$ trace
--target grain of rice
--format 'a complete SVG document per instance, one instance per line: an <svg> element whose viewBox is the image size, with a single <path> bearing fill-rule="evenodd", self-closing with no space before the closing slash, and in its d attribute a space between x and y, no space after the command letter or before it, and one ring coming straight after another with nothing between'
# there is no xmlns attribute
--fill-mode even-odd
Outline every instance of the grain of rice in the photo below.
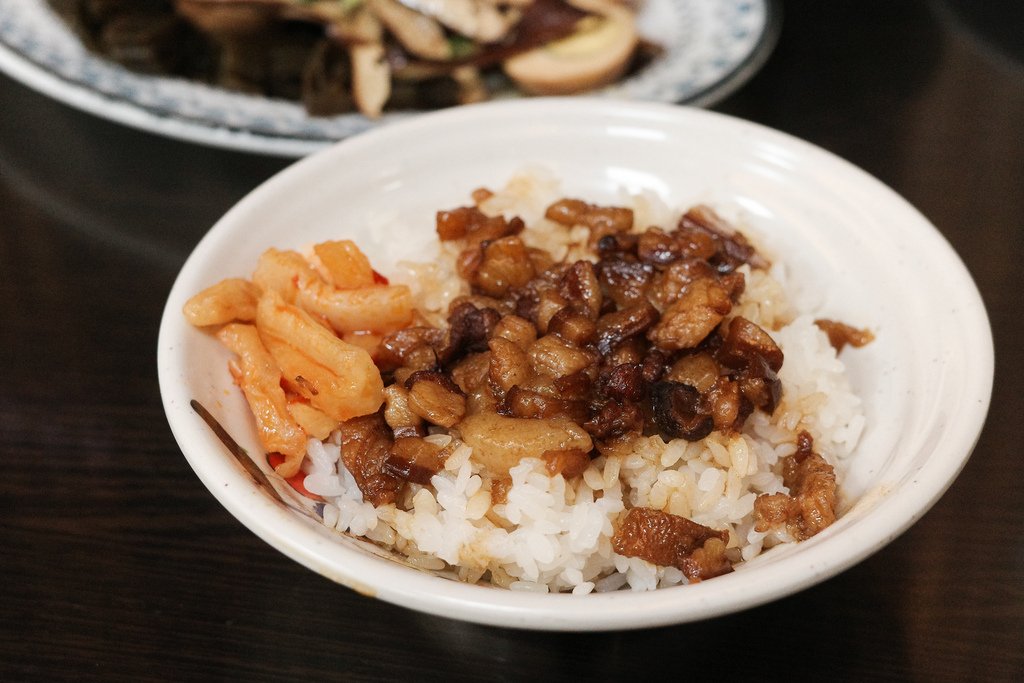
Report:
<svg viewBox="0 0 1024 683"><path fill-rule="evenodd" d="M439 558L427 554L417 553L413 553L407 556L407 562L411 565L417 568L429 571L438 571L444 569L447 564Z"/></svg>
<svg viewBox="0 0 1024 683"><path fill-rule="evenodd" d="M595 466L597 461L595 461L595 465L592 465L585 470L583 474L584 482L590 488L595 491L603 490L604 486L604 482L603 473Z"/></svg>
<svg viewBox="0 0 1024 683"><path fill-rule="evenodd" d="M491 495L489 491L485 490L478 490L468 501L466 507L466 518L474 521L482 519L490 507L491 501Z"/></svg>
<svg viewBox="0 0 1024 683"><path fill-rule="evenodd" d="M685 443L681 443L677 440L667 445L660 455L660 463L663 468L668 468L674 466L685 455L686 449Z"/></svg>
<svg viewBox="0 0 1024 683"><path fill-rule="evenodd" d="M615 591L621 589L626 583L627 578L625 574L619 571L616 566L616 573L611 574L601 579L595 583L595 591L601 593Z"/></svg>
<svg viewBox="0 0 1024 683"><path fill-rule="evenodd" d="M618 480L621 462L619 458L616 457L608 458L605 464L602 478L603 480L603 488L606 490L612 488Z"/></svg>
<svg viewBox="0 0 1024 683"><path fill-rule="evenodd" d="M453 438L451 435L445 434L432 434L424 437L424 441L438 446L442 448L447 447L452 442Z"/></svg>
<svg viewBox="0 0 1024 683"><path fill-rule="evenodd" d="M682 490L677 490L672 492L668 499L666 507L669 513L684 517L689 517L691 513L690 499L686 492Z"/></svg>
<svg viewBox="0 0 1024 683"><path fill-rule="evenodd" d="M663 509L667 506L670 493L669 487L660 481L652 486L644 501L643 495L638 495L635 506L642 507L650 507L654 509Z"/></svg>

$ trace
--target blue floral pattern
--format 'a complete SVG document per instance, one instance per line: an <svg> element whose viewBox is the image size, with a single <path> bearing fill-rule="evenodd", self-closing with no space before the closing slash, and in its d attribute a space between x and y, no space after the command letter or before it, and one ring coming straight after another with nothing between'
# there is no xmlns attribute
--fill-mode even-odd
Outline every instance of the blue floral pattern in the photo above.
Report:
<svg viewBox="0 0 1024 683"><path fill-rule="evenodd" d="M89 52L43 0L0 0L0 69L53 97L108 118L163 134L209 144L287 155L301 155L383 123L409 116L417 112L392 112L375 121L354 113L324 118L309 116L300 104L232 92L184 79L149 76L133 72ZM636 75L594 94L610 97L707 105L725 95L751 74L774 42L770 0L646 0L637 19L642 35L664 47L664 53ZM498 97L516 97L515 93L499 93Z"/></svg>

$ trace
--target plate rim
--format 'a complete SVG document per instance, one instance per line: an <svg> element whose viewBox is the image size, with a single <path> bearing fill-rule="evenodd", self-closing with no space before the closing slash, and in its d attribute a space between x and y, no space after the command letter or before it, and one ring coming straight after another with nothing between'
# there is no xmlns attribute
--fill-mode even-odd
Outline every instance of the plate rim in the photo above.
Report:
<svg viewBox="0 0 1024 683"><path fill-rule="evenodd" d="M320 151L345 138L318 138L253 131L180 117L138 104L129 99L104 93L68 78L38 62L6 42L0 34L0 70L14 80L56 101L106 120L138 130L181 141L229 150L289 158L298 158ZM710 107L732 94L758 72L773 52L781 32L782 10L779 0L750 0L763 6L765 18L759 34L746 55L716 81L674 103L696 107ZM434 111L400 111L388 113L382 123L389 124ZM90 54L93 60L113 68L124 68L100 56ZM352 134L360 134L380 127L380 123L370 122Z"/></svg>

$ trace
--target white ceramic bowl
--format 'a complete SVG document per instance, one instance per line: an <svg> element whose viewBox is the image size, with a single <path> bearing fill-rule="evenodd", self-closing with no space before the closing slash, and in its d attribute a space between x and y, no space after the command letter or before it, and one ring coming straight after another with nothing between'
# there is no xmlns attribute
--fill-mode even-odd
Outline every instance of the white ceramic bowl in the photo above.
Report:
<svg viewBox="0 0 1024 683"><path fill-rule="evenodd" d="M159 336L159 377L165 408L174 435L199 478L234 516L274 547L312 569L359 592L422 611L500 626L560 630L623 629L692 621L742 609L792 593L842 571L894 539L925 513L957 476L978 437L988 407L993 371L991 332L979 294L959 258L925 218L881 182L817 147L758 125L696 109L587 99L496 102L432 114L357 136L296 164L255 190L211 229L185 264L170 294ZM284 506L251 478L189 405L192 398L204 404L248 452L261 453L247 409L226 368L228 354L211 336L187 326L180 312L188 296L227 276L248 276L265 247L301 247L324 239L353 238L381 268L416 255L433 236L434 211L464 204L474 187L500 187L513 172L539 164L561 178L566 193L598 201L626 190L655 192L674 208L701 202L735 208L789 265L796 279L814 292L821 314L872 327L878 339L863 349L844 355L855 388L864 400L868 424L843 485L845 494L859 501L829 529L802 544L772 549L733 573L697 584L644 593L622 592L582 596L527 594L459 583L404 567Z"/></svg>

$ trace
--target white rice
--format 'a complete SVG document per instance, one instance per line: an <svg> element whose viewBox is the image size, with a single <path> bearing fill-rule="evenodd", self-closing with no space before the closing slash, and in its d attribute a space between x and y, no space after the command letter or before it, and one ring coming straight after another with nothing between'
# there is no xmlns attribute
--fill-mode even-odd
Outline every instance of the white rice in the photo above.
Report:
<svg viewBox="0 0 1024 683"><path fill-rule="evenodd" d="M617 520L629 507L645 506L686 517L700 524L730 532L728 546L735 562L748 561L773 544L791 541L784 532L761 533L754 530L753 502L760 493L788 492L782 481L780 459L794 452L797 433L806 429L814 438L815 450L838 469L855 446L865 425L860 400L850 389L841 360L809 315L794 316L785 297L785 270L777 263L768 272L744 269L748 286L735 312L769 329L786 356L782 370L783 398L772 416L755 410L739 435L714 433L698 443L677 440L666 443L658 436L638 439L632 452L596 457L582 476L567 482L561 475L549 476L541 460L527 457L509 471L512 481L504 503L491 504L491 478L473 458L471 447L459 443L428 487L410 484L399 502L375 508L365 501L341 461L338 435L324 443L312 439L304 465L306 489L325 498L323 522L342 532L363 536L403 554L410 565L427 570L449 570L465 581L484 581L516 591L589 593L624 589L649 590L688 582L680 570L615 554L611 541ZM557 183L542 174L521 175L481 207L488 212L521 215L530 227L523 235L527 243L549 249L557 259L577 254L587 237L542 219L544 207L559 196ZM423 265L405 264L424 310L437 318L452 298L465 290L451 285L456 280L450 258ZM675 225L676 219L653 197L632 198L638 208L638 228ZM449 445L453 437L441 433L428 438L443 446Z"/></svg>

